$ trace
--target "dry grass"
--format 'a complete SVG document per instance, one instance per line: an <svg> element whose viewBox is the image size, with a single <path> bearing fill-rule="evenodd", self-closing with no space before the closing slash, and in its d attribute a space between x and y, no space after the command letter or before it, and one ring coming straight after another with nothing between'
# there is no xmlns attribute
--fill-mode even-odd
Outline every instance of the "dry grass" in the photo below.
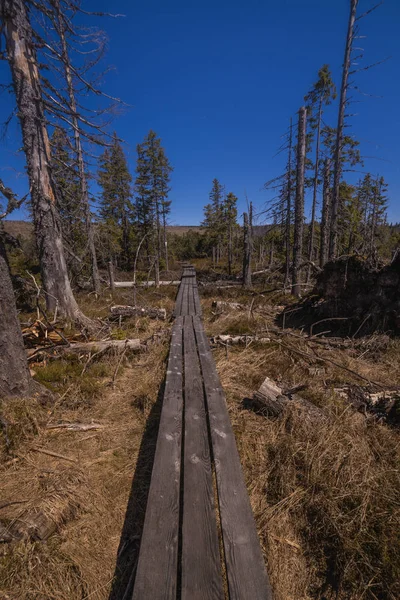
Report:
<svg viewBox="0 0 400 600"><path fill-rule="evenodd" d="M58 526L57 532L45 542L20 541L0 546L0 597L22 600L84 600L103 600L109 597L115 570L117 553L134 475L142 479L135 492L135 506L131 507L131 529L136 526L139 532L145 509L147 488L156 438L156 426L147 437L147 447L143 448L143 436L152 421L157 424L157 398L164 375L169 335L151 345L147 353L130 356L120 367L113 387L112 381L120 356L109 354L90 364L81 376L87 357L73 357L35 365L36 378L52 390L58 398L55 403L39 398L3 401L0 412L8 422L8 434L11 444L8 455L2 435L0 443L2 501L24 500L23 504L13 504L0 509L0 518L7 523L24 522L31 509L52 517ZM147 339L156 332L169 329L169 324L145 319L129 319L113 331L114 336ZM78 422L103 424L103 428L97 431L77 432L46 428L47 423ZM92 308L91 316L104 316L104 305L111 299L104 297L97 300L89 296L85 308ZM160 297L148 289L146 303L168 305L172 300ZM138 547L138 536L132 535L128 545L130 556ZM68 457L71 461L34 451L36 447ZM138 460L143 464L138 473Z"/></svg>
<svg viewBox="0 0 400 600"><path fill-rule="evenodd" d="M289 349L276 341L260 346L252 343L248 348L216 349L215 355L239 449L244 472L276 600L397 600L400 596L400 514L399 433L353 413L331 390L338 383L361 383L357 376L316 358L329 358L383 385L400 384L400 343L392 341L386 349L352 350L328 350L291 337L283 339ZM26 502L0 508L1 520L21 520L34 507L57 520L59 530L45 542L20 541L0 547L0 597L12 600L120 600L138 551L155 446L160 405L159 392L164 374L169 339L166 335L145 354L134 355L121 365L114 388L111 383L119 356L107 355L89 365L81 377L85 359L66 359L34 366L37 378L59 395L56 404L36 398L3 403L0 412L9 421L10 455L0 435L2 501L21 500ZM288 388L306 382L310 387L302 394L326 411L330 419L311 423L298 408L288 411L281 420L273 421L243 409L242 401L257 389L267 375ZM202 301L208 333L260 333L271 325L272 317L260 312L213 315L211 298ZM113 338L140 337L143 341L159 330L169 330L169 324L142 319L131 319L113 327ZM118 290L114 300L107 292L98 300L91 296L82 297L85 311L93 317L105 317L112 303L132 303L130 290ZM176 289L156 291L151 289L141 291L141 301L172 310ZM102 423L103 430L78 432L45 429L48 422L74 421ZM62 454L74 462L31 451L34 446ZM251 296L240 290L240 298L229 292L226 296L249 305ZM261 309L271 304L268 296L257 301Z"/></svg>
<svg viewBox="0 0 400 600"><path fill-rule="evenodd" d="M397 367L400 356L399 342L392 341L387 349L376 353L373 348L360 358L358 351L330 350L318 346L314 351L308 343L294 338L285 338L292 351L273 341L267 345L231 349L227 357L224 349L215 350L217 365L227 397L230 414L276 600L336 599L343 600L394 600L400 597L400 445L399 432L367 420L347 407L332 392L333 385L343 382L361 383L357 377L329 363L316 362L316 355L332 359L364 376L389 386L400 383L400 374ZM310 388L302 394L326 411L330 418L317 422L309 420L301 410L293 408L276 422L243 409L242 399L252 395L267 375L286 387L306 383ZM216 317L208 311L207 329L214 334L231 332L254 333L263 328L261 316L252 321L247 312ZM317 364L323 373L315 376L310 367ZM302 357L295 350L307 354Z"/></svg>

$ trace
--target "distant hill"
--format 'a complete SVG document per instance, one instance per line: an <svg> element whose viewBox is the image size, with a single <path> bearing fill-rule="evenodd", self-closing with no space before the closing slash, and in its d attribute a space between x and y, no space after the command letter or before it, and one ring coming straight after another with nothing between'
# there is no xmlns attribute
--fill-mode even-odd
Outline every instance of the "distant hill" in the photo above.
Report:
<svg viewBox="0 0 400 600"><path fill-rule="evenodd" d="M33 235L34 228L33 227L33 223L27 221L11 220L4 220L4 227L6 232L14 237L20 236L23 238L28 238Z"/></svg>
<svg viewBox="0 0 400 600"><path fill-rule="evenodd" d="M15 237L21 236L23 238L29 238L33 233L33 225L30 221L6 220L4 222L5 231ZM192 225L171 225L166 227L169 233L181 236L189 232L198 232L200 233L205 231L203 227ZM268 231L269 225L255 225L253 229L255 237L262 236Z"/></svg>
<svg viewBox="0 0 400 600"><path fill-rule="evenodd" d="M26 238L30 237L33 233L33 225L30 221L14 220L5 220L4 223L5 231L11 235L15 237L21 236L22 238ZM202 227L198 226L184 225L172 225L167 227L167 231L170 233L182 236L190 231L195 232L199 232L204 231Z"/></svg>

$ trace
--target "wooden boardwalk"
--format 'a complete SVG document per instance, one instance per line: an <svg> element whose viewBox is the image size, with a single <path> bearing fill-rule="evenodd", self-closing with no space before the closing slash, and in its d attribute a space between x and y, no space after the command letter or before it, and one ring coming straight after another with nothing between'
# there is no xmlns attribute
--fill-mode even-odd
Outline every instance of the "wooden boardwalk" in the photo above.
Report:
<svg viewBox="0 0 400 600"><path fill-rule="evenodd" d="M201 306L193 267L185 267L177 296L161 417L133 595L134 600L273 600L231 424L226 406L224 394L201 319Z"/></svg>

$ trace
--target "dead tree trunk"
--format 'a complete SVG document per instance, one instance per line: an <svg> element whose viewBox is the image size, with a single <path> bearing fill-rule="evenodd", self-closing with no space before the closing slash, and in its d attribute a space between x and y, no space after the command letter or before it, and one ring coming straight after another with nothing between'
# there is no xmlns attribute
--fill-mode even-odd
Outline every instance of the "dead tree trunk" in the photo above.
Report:
<svg viewBox="0 0 400 600"><path fill-rule="evenodd" d="M330 187L330 179L331 175L330 168L330 159L325 159L324 163L323 186L323 197L321 218L320 241L320 267L323 268L328 258L329 233L330 225L330 196L331 192Z"/></svg>
<svg viewBox="0 0 400 600"><path fill-rule="evenodd" d="M46 295L47 310L54 311L57 305L61 313L66 317L80 322L88 327L93 326L92 322L82 314L73 295L67 271L59 222L56 209L54 185L51 177L50 162L50 146L46 126L40 78L32 38L32 33L25 2L21 0L2 0L0 7L0 17L2 21L6 38L7 56L11 71L21 127L30 185L31 202L43 284Z"/></svg>
<svg viewBox="0 0 400 600"><path fill-rule="evenodd" d="M165 257L165 268L168 273L169 269L169 263L168 248L167 231L166 226L167 228L166 221L166 215L164 210L163 212L163 238Z"/></svg>
<svg viewBox="0 0 400 600"><path fill-rule="evenodd" d="M296 182L295 211L294 238L293 258L292 281L292 294L299 297L301 293L300 280L300 267L302 254L303 240L304 216L304 182L305 168L306 146L306 118L307 112L305 107L301 107L299 113L298 128L297 151Z"/></svg>
<svg viewBox="0 0 400 600"><path fill-rule="evenodd" d="M88 245L91 262L91 269L93 288L96 293L100 293L101 289L94 239L94 230L91 215L88 190L83 151L79 128L79 123L77 115L77 107L71 69L65 32L66 27L63 13L60 8L60 4L59 0L53 0L54 5L56 10L58 34L60 38L62 49L62 58L69 99L69 106L71 113L71 121L74 131L75 151L78 165L81 190L81 202L84 208L86 231L88 238Z"/></svg>
<svg viewBox="0 0 400 600"><path fill-rule="evenodd" d="M321 95L320 99L318 117L317 135L316 139L315 162L314 168L313 191L312 209L310 226L309 245L309 253L308 258L310 263L308 268L307 281L309 283L311 276L311 264L314 258L314 243L315 221L317 198L318 183L319 163L320 144L323 100L323 96Z"/></svg>
<svg viewBox="0 0 400 600"><path fill-rule="evenodd" d="M232 229L232 224L230 221L229 225L228 236L228 275L231 276L232 274L233 250Z"/></svg>
<svg viewBox="0 0 400 600"><path fill-rule="evenodd" d="M243 217L244 219L243 223L244 241L243 269L243 286L247 287L251 287L252 283L251 270L251 227L248 213L244 213ZM250 211L252 211L251 204L250 206Z"/></svg>
<svg viewBox="0 0 400 600"><path fill-rule="evenodd" d="M6 256L6 252L0 231L0 396L21 396L28 395L32 391L33 385L28 366L20 325L17 314L15 299Z"/></svg>
<svg viewBox="0 0 400 600"><path fill-rule="evenodd" d="M339 106L338 121L336 135L336 141L334 159L334 176L331 207L329 251L329 259L335 258L337 254L338 226L339 204L340 200L339 193L341 174L344 130L346 101L347 91L352 49L354 37L354 27L355 25L358 0L350 0L350 10L343 68Z"/></svg>
<svg viewBox="0 0 400 600"><path fill-rule="evenodd" d="M289 282L290 272L291 244L290 245L291 222L291 212L292 182L292 133L293 129L292 118L290 119L289 142L289 149L287 171L287 180L286 213L285 243L285 281L284 283L286 287Z"/></svg>

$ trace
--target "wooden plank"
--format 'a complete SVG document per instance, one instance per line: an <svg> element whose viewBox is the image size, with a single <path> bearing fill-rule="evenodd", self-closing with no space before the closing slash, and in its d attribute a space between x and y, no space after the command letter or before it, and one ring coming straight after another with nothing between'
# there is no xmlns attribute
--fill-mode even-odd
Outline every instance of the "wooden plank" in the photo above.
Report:
<svg viewBox="0 0 400 600"><path fill-rule="evenodd" d="M185 316L188 314L188 282L187 278L184 278L182 284L183 282L183 293L181 309L180 315Z"/></svg>
<svg viewBox="0 0 400 600"><path fill-rule="evenodd" d="M199 316L203 313L202 312L200 298L198 290L197 281L196 282L194 288L194 294L195 314Z"/></svg>
<svg viewBox="0 0 400 600"><path fill-rule="evenodd" d="M176 298L175 305L173 313L173 316L176 317L180 315L181 313L182 302L183 292L183 280L181 280L180 284Z"/></svg>
<svg viewBox="0 0 400 600"><path fill-rule="evenodd" d="M188 314L192 316L195 315L194 294L194 286L195 278L193 275L188 281L189 285L188 298Z"/></svg>
<svg viewBox="0 0 400 600"><path fill-rule="evenodd" d="M234 435L226 406L224 394L204 329L199 317L193 319L200 360L210 424L211 436L216 472L219 506L230 600L272 600L272 594L265 567L247 490L244 480Z"/></svg>
<svg viewBox="0 0 400 600"><path fill-rule="evenodd" d="M180 482L183 400L182 377L182 341L183 319L178 316L173 326L162 410L147 506L132 600L176 600L177 588Z"/></svg>
<svg viewBox="0 0 400 600"><path fill-rule="evenodd" d="M192 317L187 316L184 323L184 361L185 383L185 429L184 448L183 485L182 557L182 600L223 600L224 596L221 570L221 566L214 499L209 441L202 381L193 325Z"/></svg>

